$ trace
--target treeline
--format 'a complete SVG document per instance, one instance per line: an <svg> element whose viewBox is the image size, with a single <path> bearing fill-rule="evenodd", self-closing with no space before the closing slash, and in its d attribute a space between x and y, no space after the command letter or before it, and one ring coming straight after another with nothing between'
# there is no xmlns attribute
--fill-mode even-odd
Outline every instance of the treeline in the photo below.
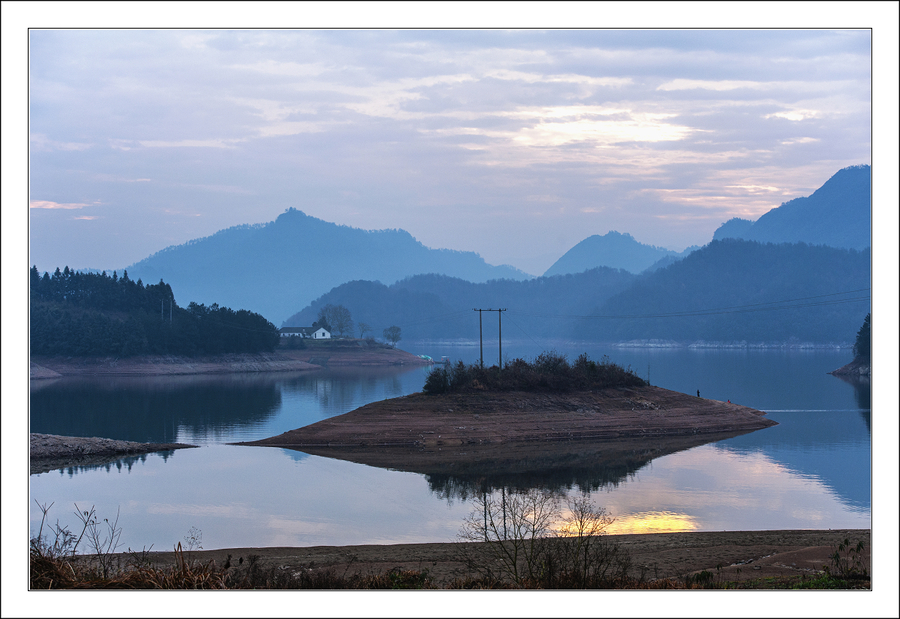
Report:
<svg viewBox="0 0 900 619"><path fill-rule="evenodd" d="M586 314L609 297L627 288L638 277L623 270L600 267L580 273L537 278L525 281L495 280L484 283L475 283L444 275L434 274L416 275L387 286L379 282L356 280L337 287L285 321L284 326L303 326L311 324L321 309L329 304L340 305L349 309L357 320L372 325L401 325L405 340L457 338L474 339L478 337L479 321L474 308L509 308L503 317L503 334L515 337L568 337L580 327L574 316ZM485 333L496 337L497 315L483 315Z"/></svg>
<svg viewBox="0 0 900 619"><path fill-rule="evenodd" d="M700 340L713 341L784 342L794 340L809 342L852 342L859 323L869 310L870 250L860 251L801 243L763 244L751 241L727 239L713 242L664 269L643 276L630 287L594 309L593 314L604 318L585 321L584 333L588 338L606 341L625 341L639 339L663 339L687 342Z"/></svg>
<svg viewBox="0 0 900 619"><path fill-rule="evenodd" d="M405 339L478 339L479 318L473 308L503 308L502 325L503 338L555 338L604 342L657 339L690 343L698 341L765 343L790 342L852 343L860 322L869 310L870 252L803 244L763 244L730 239L715 241L667 267L639 275L602 267L577 274L537 278L526 281L498 280L478 284L440 275L417 275L387 286L375 281L353 281L333 289L286 321L286 326L311 324L319 308L331 303L346 306L358 319L373 325L390 321L402 325ZM483 316L485 337L496 338L499 322L495 312Z"/></svg>
<svg viewBox="0 0 900 619"><path fill-rule="evenodd" d="M34 265L30 272L30 338L32 354L82 356L116 355L123 357L148 354L172 354L190 356L209 354L262 352L274 350L279 341L278 329L263 317L250 311L192 303L186 308L177 306L171 287L162 281L154 285L144 285L141 280L131 280L125 270L124 275L75 271L68 268L41 275Z"/></svg>

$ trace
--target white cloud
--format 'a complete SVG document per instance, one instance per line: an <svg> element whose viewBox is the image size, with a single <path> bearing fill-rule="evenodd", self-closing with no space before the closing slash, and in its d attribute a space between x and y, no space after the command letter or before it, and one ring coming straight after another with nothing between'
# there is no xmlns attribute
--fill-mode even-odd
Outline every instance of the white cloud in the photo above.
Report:
<svg viewBox="0 0 900 619"><path fill-rule="evenodd" d="M51 201L31 200L29 203L29 207L33 209L63 209L68 210L79 209L92 205L87 203L60 203Z"/></svg>
<svg viewBox="0 0 900 619"><path fill-rule="evenodd" d="M784 111L765 115L764 118L768 119L771 118L782 118L793 121L801 121L810 118L816 118L821 116L821 113L815 110L792 110L788 111Z"/></svg>
<svg viewBox="0 0 900 619"><path fill-rule="evenodd" d="M683 79L674 79L658 86L657 90L667 91L690 90L702 90L727 91L741 89L748 89L757 90L771 88L773 85L763 82L740 80L721 80L717 81L709 80Z"/></svg>
<svg viewBox="0 0 900 619"><path fill-rule="evenodd" d="M173 141L157 140L138 140L137 143L146 148L180 148L184 147L193 148L222 148L227 149L234 148L237 143L245 141L244 139L186 139Z"/></svg>

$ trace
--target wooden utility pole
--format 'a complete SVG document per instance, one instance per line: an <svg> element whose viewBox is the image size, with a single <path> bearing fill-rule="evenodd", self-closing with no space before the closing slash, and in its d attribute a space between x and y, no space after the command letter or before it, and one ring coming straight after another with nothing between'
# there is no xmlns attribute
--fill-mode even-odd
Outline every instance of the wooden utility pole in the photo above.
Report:
<svg viewBox="0 0 900 619"><path fill-rule="evenodd" d="M472 310L479 312L479 329L480 351L480 363L483 368L483 349L482 328L481 313L484 311L494 311L498 312L499 342L499 356L498 367L502 369L502 312L507 311L507 308L497 309L480 309L476 308Z"/></svg>

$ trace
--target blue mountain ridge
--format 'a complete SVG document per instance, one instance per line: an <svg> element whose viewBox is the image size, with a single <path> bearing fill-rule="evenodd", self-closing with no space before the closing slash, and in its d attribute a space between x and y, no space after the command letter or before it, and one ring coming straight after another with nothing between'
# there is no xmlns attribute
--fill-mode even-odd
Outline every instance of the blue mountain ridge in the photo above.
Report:
<svg viewBox="0 0 900 619"><path fill-rule="evenodd" d="M271 223L238 226L222 230L210 236L167 248L127 267L130 278L153 282L163 279L173 287L182 305L188 302L210 303L257 312L277 324L324 293L347 281L363 279L390 283L419 273L439 273L476 282L500 279L525 280L531 276L513 267L488 265L477 253L426 247L402 229L368 231L327 222L290 208Z"/></svg>

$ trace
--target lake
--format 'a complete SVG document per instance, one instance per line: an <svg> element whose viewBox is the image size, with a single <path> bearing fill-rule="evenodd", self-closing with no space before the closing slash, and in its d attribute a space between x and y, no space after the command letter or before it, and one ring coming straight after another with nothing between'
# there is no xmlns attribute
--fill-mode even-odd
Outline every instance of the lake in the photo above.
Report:
<svg viewBox="0 0 900 619"><path fill-rule="evenodd" d="M64 379L31 382L30 419L32 432L141 441L192 443L200 448L125 458L103 466L69 468L30 476L30 524L35 534L42 515L34 503L53 504L49 519L74 527L73 509L95 507L101 519L119 517L122 548L167 550L185 539L192 528L201 532L202 548L333 545L454 541L470 508L471 488L452 480L372 467L276 448L230 446L226 443L267 437L349 411L370 402L421 391L427 368L392 367L308 372L167 377ZM569 494L584 492L616 518L611 533L684 531L858 528L871 527L871 409L869 387L852 385L826 373L849 361L848 350L617 349L596 345L504 340L504 356L531 358L544 349L554 349L573 358L583 351L598 361L604 354L660 387L763 409L778 426L660 457L642 465L581 478L535 481ZM410 352L471 362L478 360L479 346L411 342L402 347ZM484 345L485 363L496 363L498 348Z"/></svg>

